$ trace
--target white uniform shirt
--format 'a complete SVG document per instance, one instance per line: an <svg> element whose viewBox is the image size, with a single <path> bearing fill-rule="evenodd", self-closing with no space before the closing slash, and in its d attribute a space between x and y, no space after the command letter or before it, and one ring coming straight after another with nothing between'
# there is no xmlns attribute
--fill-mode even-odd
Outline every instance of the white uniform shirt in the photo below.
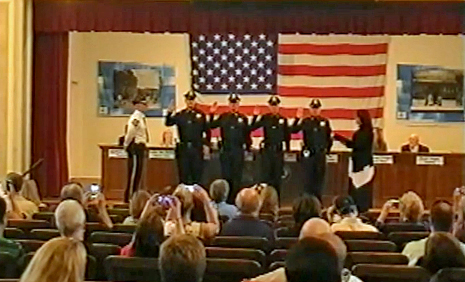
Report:
<svg viewBox="0 0 465 282"><path fill-rule="evenodd" d="M409 261L409 266L415 266L420 258L424 256L426 247L426 242L428 238L425 238L420 240L407 243L402 252L402 254L408 257ZM465 244L461 242L460 241L460 246L465 255Z"/></svg>
<svg viewBox="0 0 465 282"><path fill-rule="evenodd" d="M148 143L148 132L146 122L145 114L139 110L135 110L133 114L131 115L127 125L127 130L124 141L124 146L127 147L132 142L139 144L141 143L146 144Z"/></svg>

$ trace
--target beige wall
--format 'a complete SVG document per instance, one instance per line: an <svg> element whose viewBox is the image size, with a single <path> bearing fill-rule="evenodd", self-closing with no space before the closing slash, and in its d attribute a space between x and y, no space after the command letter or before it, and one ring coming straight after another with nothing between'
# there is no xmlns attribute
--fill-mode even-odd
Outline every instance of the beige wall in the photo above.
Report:
<svg viewBox="0 0 465 282"><path fill-rule="evenodd" d="M70 37L70 67L68 135L70 172L70 177L95 177L100 175L101 165L99 143L114 143L122 133L126 118L122 117L111 118L105 117L97 117L97 86L96 81L98 60L137 62L151 64L168 64L176 67L177 96L189 89L189 58L188 37L183 35L165 34L95 33L72 33ZM463 69L463 45L462 38L457 36L393 36L391 42L389 52L385 116L385 134L390 148L396 150L412 132L420 134L423 142L431 146L433 150L463 152L463 124L413 124L395 120L396 98L396 67L397 63L436 65ZM160 133L164 130L163 119L148 119L152 144L160 143Z"/></svg>
<svg viewBox="0 0 465 282"><path fill-rule="evenodd" d="M0 172L0 177L3 177L6 171L6 151L5 149L7 145L7 106L8 84L8 34L9 28L8 23L9 17L8 13L9 9L9 2L0 2L0 71L0 94L0 149Z"/></svg>

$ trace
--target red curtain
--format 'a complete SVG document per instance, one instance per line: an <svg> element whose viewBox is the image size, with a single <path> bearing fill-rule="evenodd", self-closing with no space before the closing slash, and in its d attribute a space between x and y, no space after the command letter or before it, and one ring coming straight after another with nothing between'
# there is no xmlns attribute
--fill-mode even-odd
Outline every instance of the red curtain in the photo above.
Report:
<svg viewBox="0 0 465 282"><path fill-rule="evenodd" d="M62 185L68 181L67 144L66 140L67 116L67 96L68 52L68 33L43 33L35 34L34 42L33 77L32 114L32 163L42 158L45 160L40 167L32 173L38 183L41 191L41 195L48 197L54 197L58 196Z"/></svg>

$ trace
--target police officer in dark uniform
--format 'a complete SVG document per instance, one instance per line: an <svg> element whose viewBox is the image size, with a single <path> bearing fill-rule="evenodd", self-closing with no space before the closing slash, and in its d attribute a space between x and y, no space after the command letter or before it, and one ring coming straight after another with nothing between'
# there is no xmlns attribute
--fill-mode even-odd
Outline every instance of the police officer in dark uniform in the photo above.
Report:
<svg viewBox="0 0 465 282"><path fill-rule="evenodd" d="M245 150L249 150L252 142L250 135L250 130L247 117L239 112L240 97L236 94L231 94L229 97L229 111L220 115L217 119L213 118L218 106L216 102L213 105L210 110L211 115L210 122L210 128L221 128L220 158L222 177L229 182L231 189L228 198L228 203L234 203L235 198L237 193L241 187L242 177L244 162L244 154Z"/></svg>
<svg viewBox="0 0 465 282"><path fill-rule="evenodd" d="M264 139L261 145L261 174L262 182L275 187L279 195L282 176L283 174L284 158L283 147L286 151L290 151L290 129L286 118L279 113L279 105L281 101L278 96L272 95L268 101L270 112L258 119L259 110L255 107L251 128L253 130L263 127L264 133Z"/></svg>
<svg viewBox="0 0 465 282"><path fill-rule="evenodd" d="M176 156L178 164L179 176L180 182L187 185L200 184L203 170L203 146L209 138L209 130L205 115L203 112L196 108L196 94L189 91L184 96L185 98L186 108L173 115L174 109L174 105L172 105L168 111L165 122L165 126L170 126L177 125L178 129L178 134L180 141L176 147Z"/></svg>
<svg viewBox="0 0 465 282"><path fill-rule="evenodd" d="M304 187L304 191L309 194L315 196L321 200L322 192L325 180L326 162L326 155L330 150L332 145L331 130L329 120L321 116L321 102L317 99L313 99L310 104L310 116L300 120L303 115L303 109L299 109L297 115L296 119L292 127L292 132L296 133L303 130L304 146L301 153L301 162L305 178Z"/></svg>

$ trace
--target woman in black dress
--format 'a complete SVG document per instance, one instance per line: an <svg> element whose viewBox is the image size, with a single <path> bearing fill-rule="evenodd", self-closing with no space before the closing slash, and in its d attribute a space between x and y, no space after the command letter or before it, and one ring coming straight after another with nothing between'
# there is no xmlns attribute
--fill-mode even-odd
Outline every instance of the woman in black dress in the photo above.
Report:
<svg viewBox="0 0 465 282"><path fill-rule="evenodd" d="M371 118L369 112L366 110L358 110L356 113L356 121L359 126L358 130L354 132L352 139L349 139L337 134L333 137L337 140L341 142L347 147L352 149L351 158L352 164L349 175L352 179L349 183L349 193L355 201L360 212L368 211L368 209L372 207L372 188L374 171L373 164L373 155L372 151L373 145L373 128Z"/></svg>

